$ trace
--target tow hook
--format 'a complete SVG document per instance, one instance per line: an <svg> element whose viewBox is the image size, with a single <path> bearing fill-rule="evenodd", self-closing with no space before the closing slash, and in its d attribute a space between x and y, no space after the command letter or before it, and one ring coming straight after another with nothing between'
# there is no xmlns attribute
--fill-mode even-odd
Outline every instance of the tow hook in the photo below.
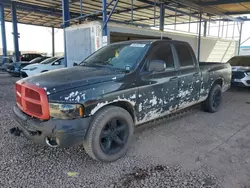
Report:
<svg viewBox="0 0 250 188"><path fill-rule="evenodd" d="M15 128L10 129L10 133L14 135L15 136L20 136L22 131L17 127L13 127Z"/></svg>

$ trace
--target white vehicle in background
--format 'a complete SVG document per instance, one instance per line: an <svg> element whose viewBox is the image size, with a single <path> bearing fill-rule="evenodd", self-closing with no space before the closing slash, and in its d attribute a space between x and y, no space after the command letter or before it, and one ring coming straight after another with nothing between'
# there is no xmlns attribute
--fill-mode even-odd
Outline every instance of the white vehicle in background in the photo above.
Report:
<svg viewBox="0 0 250 188"><path fill-rule="evenodd" d="M64 61L64 57L53 57L48 59L47 59L43 61L40 63L29 65L21 69L21 77L25 78L26 77L34 76L39 74L45 72L62 68L66 67L65 66Z"/></svg>

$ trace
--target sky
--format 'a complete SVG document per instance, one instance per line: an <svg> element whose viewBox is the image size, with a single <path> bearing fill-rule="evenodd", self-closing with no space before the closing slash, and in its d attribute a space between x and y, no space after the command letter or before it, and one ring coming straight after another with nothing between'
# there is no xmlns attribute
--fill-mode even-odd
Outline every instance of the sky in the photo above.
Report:
<svg viewBox="0 0 250 188"><path fill-rule="evenodd" d="M18 32L20 33L19 44L19 50L22 51L34 51L47 53L51 54L52 52L52 29L47 27L31 26L33 25L18 24ZM63 30L61 29L55 29L55 52L62 52L64 51ZM14 48L13 38L12 31L12 23L6 22L6 29L7 49L9 50L13 50ZM2 49L2 40L0 36L0 46Z"/></svg>
<svg viewBox="0 0 250 188"><path fill-rule="evenodd" d="M19 47L20 51L34 51L46 53L51 54L52 52L52 41L51 28L35 26L20 24L18 24L18 31L20 34L19 43ZM64 50L63 30L61 29L55 29L55 52L63 52ZM13 50L14 48L12 32L12 23L6 22L6 27L7 49L9 50ZM245 22L243 28L242 38L242 42L249 38L250 36L249 27L250 29L250 22ZM211 29L210 34L212 34L216 36L218 32L218 28L214 27L214 29ZM191 26L191 31L195 32L197 28L196 24L195 24ZM179 25L178 24L177 29L182 29L187 28L187 26ZM250 39L243 44L243 46L250 46ZM229 35L232 34L232 28L229 27L228 32ZM2 48L2 40L0 36L0 48ZM224 32L224 36L225 34L227 32ZM0 33L1 35L1 30Z"/></svg>

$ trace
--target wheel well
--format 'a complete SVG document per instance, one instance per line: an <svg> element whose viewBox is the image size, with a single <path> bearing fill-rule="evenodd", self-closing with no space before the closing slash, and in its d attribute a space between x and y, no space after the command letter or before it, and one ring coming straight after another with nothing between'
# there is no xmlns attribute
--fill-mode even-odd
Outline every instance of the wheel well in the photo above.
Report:
<svg viewBox="0 0 250 188"><path fill-rule="evenodd" d="M124 109L129 112L129 113L131 116L134 122L135 120L135 115L133 106L128 102L123 101L119 101L117 102L116 102L108 104L109 105L111 105L119 107Z"/></svg>
<svg viewBox="0 0 250 188"><path fill-rule="evenodd" d="M214 83L213 85L220 85L222 88L223 84L223 80L221 79L217 79Z"/></svg>

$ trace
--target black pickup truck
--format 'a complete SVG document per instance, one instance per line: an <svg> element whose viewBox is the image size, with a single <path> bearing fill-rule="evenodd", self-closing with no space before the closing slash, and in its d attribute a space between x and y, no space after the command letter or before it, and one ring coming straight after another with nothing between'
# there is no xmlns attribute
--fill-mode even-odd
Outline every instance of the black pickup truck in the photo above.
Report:
<svg viewBox="0 0 250 188"><path fill-rule="evenodd" d="M208 112L216 112L220 108L222 99L222 92L227 90L230 86L231 80L231 64L207 63L198 64L195 55L190 45L184 42L168 40L148 40L146 41L130 41L112 44L102 48L90 56L79 65L72 68L67 68L20 80L16 83L15 88L17 104L14 108L14 119L19 123L19 127L14 128L10 131L18 136L22 133L27 138L51 147L66 147L83 144L87 153L93 158L101 161L110 162L116 160L125 154L130 144L135 127L146 122L162 117L201 102L204 110Z"/></svg>

